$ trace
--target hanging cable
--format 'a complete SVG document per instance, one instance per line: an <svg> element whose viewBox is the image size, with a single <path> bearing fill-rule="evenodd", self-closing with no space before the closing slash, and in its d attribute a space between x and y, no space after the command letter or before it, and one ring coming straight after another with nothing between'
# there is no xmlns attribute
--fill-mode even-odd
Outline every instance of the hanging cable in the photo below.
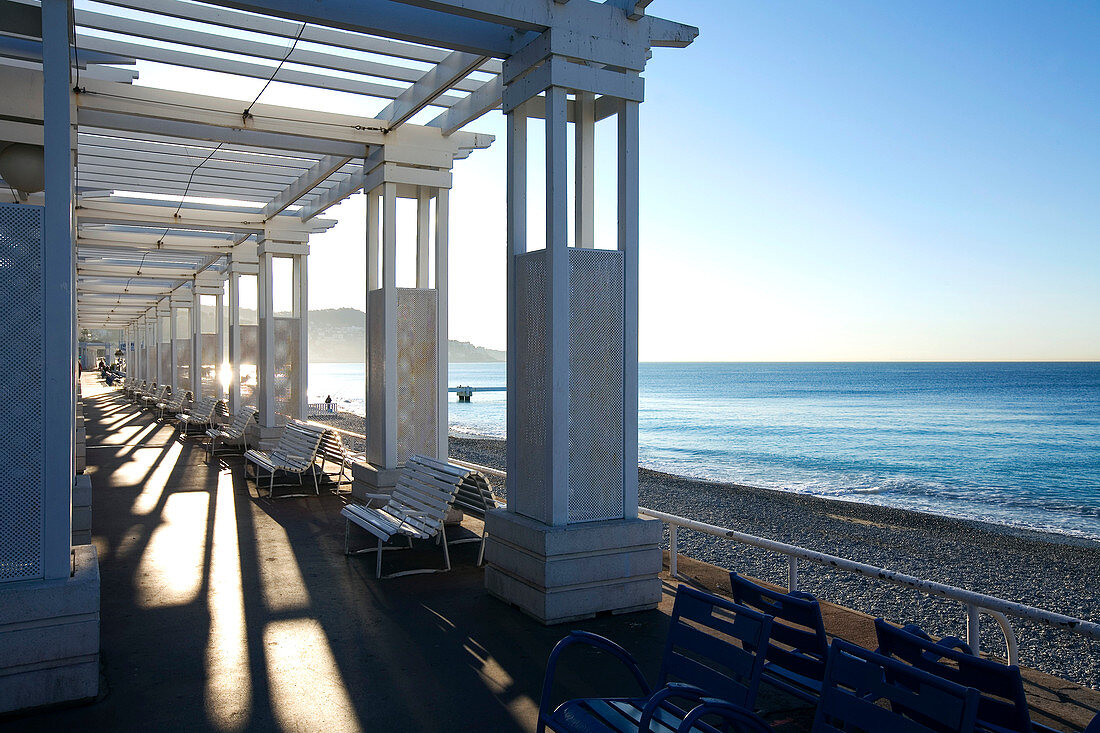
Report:
<svg viewBox="0 0 1100 733"><path fill-rule="evenodd" d="M289 49L254 99L246 108L242 114L242 119L246 122L251 116L251 109L256 103L272 82L287 60L293 52L308 23L303 22L296 35Z"/></svg>
<svg viewBox="0 0 1100 733"><path fill-rule="evenodd" d="M178 207L173 216L178 218L180 212L193 180L195 173L219 151L225 143L221 142L200 163L193 168L189 176L184 192L181 197ZM163 237L167 235L169 230L166 230L164 234L158 242L158 248L163 242Z"/></svg>

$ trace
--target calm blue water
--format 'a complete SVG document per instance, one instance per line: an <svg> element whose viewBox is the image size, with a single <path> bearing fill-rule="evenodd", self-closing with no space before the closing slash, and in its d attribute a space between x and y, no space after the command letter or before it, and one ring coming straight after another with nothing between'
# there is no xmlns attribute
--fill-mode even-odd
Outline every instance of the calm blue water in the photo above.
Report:
<svg viewBox="0 0 1100 733"><path fill-rule="evenodd" d="M647 363L640 366L640 454L642 465L675 474L734 482L1100 538L1100 363L855 364ZM450 420L454 432L505 436L505 394L476 393L471 404L452 402ZM321 400L327 392L354 412L363 410L363 365L311 364L310 392ZM504 385L504 364L451 364L450 384Z"/></svg>

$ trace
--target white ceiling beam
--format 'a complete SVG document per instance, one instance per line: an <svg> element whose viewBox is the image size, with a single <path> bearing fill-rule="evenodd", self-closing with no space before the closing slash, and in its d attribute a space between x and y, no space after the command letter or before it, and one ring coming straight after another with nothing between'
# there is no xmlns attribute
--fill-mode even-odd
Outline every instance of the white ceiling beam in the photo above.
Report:
<svg viewBox="0 0 1100 733"><path fill-rule="evenodd" d="M310 111L265 104L253 105L248 120L242 120L242 102L217 97L102 82L92 82L84 86L86 93L74 95L78 108L78 115L94 111L128 117L153 119L165 129L154 129L157 125L123 122L123 127L107 125L108 129L123 130L133 129L154 134L210 140L216 142L238 142L232 133L250 133L255 136L242 144L266 145L272 148L357 157L366 156L365 147L389 144L404 144L449 151L461 148L482 149L492 142L493 137L471 133L463 133L445 137L435 128L417 125L406 125L387 135L384 121L348 115ZM219 134L179 134L189 124L227 128ZM263 135L273 135L271 145L264 142ZM349 151L347 143L362 146ZM173 127L172 122L184 124L182 128Z"/></svg>
<svg viewBox="0 0 1100 733"><path fill-rule="evenodd" d="M230 8L189 3L178 0L101 0L107 4L230 28L244 28L257 33L293 39L301 32L301 40L308 42L422 62L436 63L444 59L448 52L439 48L375 37L321 25L308 25L303 29L299 22L265 15L258 16ZM500 73L500 62L492 58L478 70L489 73Z"/></svg>
<svg viewBox="0 0 1100 733"><path fill-rule="evenodd" d="M168 145L135 139L94 137L81 134L79 138L78 156L97 156L107 158L121 158L138 161L195 166L215 150L213 145L209 147L186 144ZM210 159L203 165L203 169L248 171L285 176L292 180L311 167L313 159L282 158L229 151L223 147L217 151L216 157Z"/></svg>
<svg viewBox="0 0 1100 733"><path fill-rule="evenodd" d="M387 121L389 130L395 129L426 107L433 104L448 90L466 77L486 60L486 56L454 51L428 71L411 86L378 114L378 118Z"/></svg>
<svg viewBox="0 0 1100 733"><path fill-rule="evenodd" d="M105 31L211 50L297 64L370 76L395 81L412 83L422 76L423 71L412 67L385 63L342 54L322 52L296 46L288 57L289 43L273 43L236 37L221 33L212 33L99 12L77 9L75 15L76 25ZM469 81L452 85L456 90L469 92L477 88L479 82Z"/></svg>
<svg viewBox="0 0 1100 733"><path fill-rule="evenodd" d="M100 37L77 31L76 36L77 48L125 54L143 60L259 79L324 89L340 91L385 99L395 99L404 91L404 87L335 75L302 70L286 66L281 67L200 53ZM444 94L434 99L433 104L445 107L460 100L463 96L455 94ZM272 73L277 70L272 80Z"/></svg>
<svg viewBox="0 0 1100 733"><path fill-rule="evenodd" d="M279 193L265 206L262 212L265 219L275 216L307 194L345 165L352 158L339 156L326 156Z"/></svg>
<svg viewBox="0 0 1100 733"><path fill-rule="evenodd" d="M485 83L476 91L467 96L465 100L450 107L427 124L440 128L445 136L450 135L487 112L500 106L503 89L502 77L498 76Z"/></svg>
<svg viewBox="0 0 1100 733"><path fill-rule="evenodd" d="M174 205L140 204L121 203L104 198L79 202L74 212L79 223L102 223L141 226L162 226L173 229L194 229L208 231L232 232L240 234L260 234L269 233L271 237L288 241L307 241L310 233L327 230L336 224L335 220L315 219L305 224L297 217L275 217L265 221L258 210L249 213L211 208L180 208L177 215Z"/></svg>

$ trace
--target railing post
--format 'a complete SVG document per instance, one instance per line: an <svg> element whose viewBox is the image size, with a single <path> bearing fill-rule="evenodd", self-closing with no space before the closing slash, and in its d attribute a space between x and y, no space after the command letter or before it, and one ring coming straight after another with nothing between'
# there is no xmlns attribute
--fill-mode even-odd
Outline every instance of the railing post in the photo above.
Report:
<svg viewBox="0 0 1100 733"><path fill-rule="evenodd" d="M788 593L799 590L798 579L798 557L793 555L788 555Z"/></svg>
<svg viewBox="0 0 1100 733"><path fill-rule="evenodd" d="M677 533L678 527L674 524L669 523L669 530L670 541L669 554L669 559L670 575L677 578L677 560L678 552Z"/></svg>
<svg viewBox="0 0 1100 733"><path fill-rule="evenodd" d="M974 604L967 604L966 608L967 612L967 643L970 647L973 654L978 655L981 651L980 629L979 616L979 610Z"/></svg>

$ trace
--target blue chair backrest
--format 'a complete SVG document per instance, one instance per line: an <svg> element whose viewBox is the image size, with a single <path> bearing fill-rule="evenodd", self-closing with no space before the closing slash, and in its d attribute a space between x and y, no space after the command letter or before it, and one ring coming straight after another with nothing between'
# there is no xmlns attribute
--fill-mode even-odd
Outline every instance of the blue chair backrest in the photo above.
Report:
<svg viewBox="0 0 1100 733"><path fill-rule="evenodd" d="M979 692L836 638L831 644L821 696L812 729L813 733L849 733L853 731L900 733L969 733L974 730Z"/></svg>
<svg viewBox="0 0 1100 733"><path fill-rule="evenodd" d="M829 646L818 601L809 594L801 593L784 593L761 586L739 575L735 572L730 572L733 599L737 603L754 609L774 617L767 653L767 659L782 668L819 681L824 678L825 664Z"/></svg>
<svg viewBox="0 0 1100 733"><path fill-rule="evenodd" d="M977 689L981 695L977 720L1021 733L1031 732L1030 713L1024 691L1019 667L1008 666L961 651L932 639L915 627L898 628L879 618L875 622L880 653L889 656L963 686Z"/></svg>
<svg viewBox="0 0 1100 733"><path fill-rule="evenodd" d="M765 648L772 624L770 617L722 598L681 584L677 591L657 687L662 687L670 681L686 682L706 690L709 695L749 709L753 706L758 689L765 656L758 651Z"/></svg>

